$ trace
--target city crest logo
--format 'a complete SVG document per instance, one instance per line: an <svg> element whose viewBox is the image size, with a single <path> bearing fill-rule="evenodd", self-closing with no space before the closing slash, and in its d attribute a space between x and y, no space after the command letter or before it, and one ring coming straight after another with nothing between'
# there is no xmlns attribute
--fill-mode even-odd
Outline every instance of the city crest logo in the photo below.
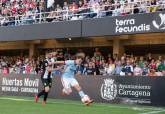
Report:
<svg viewBox="0 0 165 114"><path fill-rule="evenodd" d="M113 79L104 79L104 82L101 87L101 97L106 100L114 100L116 98L117 94L117 86L114 81Z"/></svg>

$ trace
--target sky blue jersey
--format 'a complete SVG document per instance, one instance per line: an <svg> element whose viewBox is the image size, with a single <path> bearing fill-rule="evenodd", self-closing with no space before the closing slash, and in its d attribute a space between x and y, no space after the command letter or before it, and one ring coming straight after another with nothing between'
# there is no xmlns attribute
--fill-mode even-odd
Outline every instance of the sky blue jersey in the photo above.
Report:
<svg viewBox="0 0 165 114"><path fill-rule="evenodd" d="M77 69L76 65L74 60L67 60L66 62L65 60L65 65L64 69L65 69L62 75L63 78L74 78L74 75Z"/></svg>

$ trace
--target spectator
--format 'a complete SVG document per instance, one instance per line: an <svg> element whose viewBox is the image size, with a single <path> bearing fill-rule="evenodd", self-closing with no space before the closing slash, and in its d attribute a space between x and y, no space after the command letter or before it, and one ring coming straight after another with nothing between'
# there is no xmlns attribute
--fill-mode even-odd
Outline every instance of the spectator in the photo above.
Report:
<svg viewBox="0 0 165 114"><path fill-rule="evenodd" d="M156 67L157 67L154 59L152 59L150 65L150 69L156 69Z"/></svg>
<svg viewBox="0 0 165 114"><path fill-rule="evenodd" d="M56 20L61 21L63 19L62 14L62 9L58 3L56 6L55 12L56 10Z"/></svg>
<svg viewBox="0 0 165 114"><path fill-rule="evenodd" d="M143 72L139 65L138 66L137 62L133 72L134 76L142 76L142 72Z"/></svg>
<svg viewBox="0 0 165 114"><path fill-rule="evenodd" d="M115 63L114 65L113 61L109 61L111 62L109 63L107 68L105 69L108 76L109 75L113 75L115 71Z"/></svg>
<svg viewBox="0 0 165 114"><path fill-rule="evenodd" d="M156 69L150 69L148 75L149 76L157 76L157 74L155 70Z"/></svg>
<svg viewBox="0 0 165 114"><path fill-rule="evenodd" d="M78 6L74 0L72 3L72 4L69 5L69 10L74 14L78 12Z"/></svg>
<svg viewBox="0 0 165 114"><path fill-rule="evenodd" d="M120 74L122 71L123 67L121 66L121 62L119 60L116 64L115 70L114 73L116 75L120 75Z"/></svg>
<svg viewBox="0 0 165 114"><path fill-rule="evenodd" d="M144 65L142 69L142 76L147 76L149 72L149 66L148 68L147 63L144 63Z"/></svg>
<svg viewBox="0 0 165 114"><path fill-rule="evenodd" d="M131 61L127 60L126 65L124 68L125 75L131 76L133 73L133 67L130 62Z"/></svg>
<svg viewBox="0 0 165 114"><path fill-rule="evenodd" d="M7 75L9 72L7 66L4 67L2 73L3 71L3 75Z"/></svg>
<svg viewBox="0 0 165 114"><path fill-rule="evenodd" d="M140 68L143 68L144 66L144 60L143 56L141 56L138 64Z"/></svg>
<svg viewBox="0 0 165 114"><path fill-rule="evenodd" d="M63 18L64 20L68 20L70 18L69 15L69 10L68 3L66 2L64 2L63 11L64 11L63 14Z"/></svg>
<svg viewBox="0 0 165 114"><path fill-rule="evenodd" d="M93 63L91 61L86 68L86 70L84 72L85 75L96 75L96 70L93 66Z"/></svg>
<svg viewBox="0 0 165 114"><path fill-rule="evenodd" d="M161 71L165 70L165 67L163 63L159 60L158 59L157 67L157 71L163 72Z"/></svg>
<svg viewBox="0 0 165 114"><path fill-rule="evenodd" d="M32 70L30 63L26 63L28 64L25 66L25 74L29 74L33 71Z"/></svg>
<svg viewBox="0 0 165 114"><path fill-rule="evenodd" d="M84 58L85 58L85 53L81 50L83 49L78 49L78 51L76 55L77 56Z"/></svg>
<svg viewBox="0 0 165 114"><path fill-rule="evenodd" d="M103 59L100 63L99 68L99 75L106 75L106 71L104 69L106 65L106 61L104 60Z"/></svg>
<svg viewBox="0 0 165 114"><path fill-rule="evenodd" d="M99 64L102 59L102 54L99 50L99 48L95 48L94 57L96 61L96 64Z"/></svg>

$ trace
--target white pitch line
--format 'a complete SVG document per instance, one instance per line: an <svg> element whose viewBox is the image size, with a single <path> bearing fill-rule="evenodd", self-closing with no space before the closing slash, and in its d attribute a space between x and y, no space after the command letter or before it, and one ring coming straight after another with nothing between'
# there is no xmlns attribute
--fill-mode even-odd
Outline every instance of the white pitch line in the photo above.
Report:
<svg viewBox="0 0 165 114"><path fill-rule="evenodd" d="M143 113L139 113L142 114L157 114L163 112L165 112L165 110L160 110L158 111L154 111Z"/></svg>
<svg viewBox="0 0 165 114"><path fill-rule="evenodd" d="M33 101L31 100L25 99L21 99L11 98L7 98L3 97L5 98L0 98L0 99L4 100L8 100L19 101Z"/></svg>
<svg viewBox="0 0 165 114"><path fill-rule="evenodd" d="M27 99L15 98L4 97L0 98L0 99L4 100L8 100L19 101L25 101L34 102L34 100L30 100L29 98L29 100ZM63 101L57 102L59 101L53 101L55 102L50 101L52 102L48 101L48 103L57 104L71 105L75 105L82 106L82 104L74 103L72 103L68 102L68 103ZM114 108L112 107L117 108L130 109L132 109L130 107L126 107L125 105L125 107L117 106L113 106L105 105L100 103L101 105L94 104L96 105L94 106L102 106L106 107L104 106L109 107Z"/></svg>
<svg viewBox="0 0 165 114"><path fill-rule="evenodd" d="M114 106L110 105L112 106L108 105L105 105L107 104L100 103L101 105L94 104L96 105L94 106L99 106L100 107L101 106L113 108L129 109L136 110L137 109L141 109L141 111L148 110L156 110L151 112L159 111L163 111L164 113L165 110L161 109L163 108L155 108L145 107L147 108L138 107L134 106L136 107L122 106L118 106L112 105ZM0 97L0 99L5 100L21 101L35 102L33 101L35 100L26 99L16 98L4 97ZM70 102L67 103L62 101L60 102L56 101L54 102L50 102L48 103L58 104L73 105L77 105L82 106L82 104L74 103L68 103ZM143 114L151 114L149 113L140 113ZM154 113L152 114L157 114L155 113Z"/></svg>
<svg viewBox="0 0 165 114"><path fill-rule="evenodd" d="M144 111L145 109L138 107L133 107L132 109L136 111Z"/></svg>

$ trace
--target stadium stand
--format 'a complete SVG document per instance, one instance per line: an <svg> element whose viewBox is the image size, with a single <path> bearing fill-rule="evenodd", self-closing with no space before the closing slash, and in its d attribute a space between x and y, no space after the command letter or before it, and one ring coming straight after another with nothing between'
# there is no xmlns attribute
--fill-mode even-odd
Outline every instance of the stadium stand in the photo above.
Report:
<svg viewBox="0 0 165 114"><path fill-rule="evenodd" d="M121 76L129 75L132 76L164 76L165 74L165 59L161 56L154 58L149 54L144 57L142 56L138 57L133 55L127 55L125 54L120 58L114 55L113 57L109 54L103 57L104 53L103 55L97 47L96 50L93 54L93 56L90 56L86 54L81 50L77 52L76 56L82 56L84 57L84 61L82 65L78 68L78 71L80 71L82 75L105 75L114 76L112 75ZM40 68L40 64L44 58L44 56L36 57L38 58L33 58L29 59L28 57L22 56L24 57L17 56L13 57L1 56L0 59L0 73L3 74L38 74L41 72ZM52 52L51 51L52 57L52 59L57 60L65 60L72 59L75 57L69 52L67 52L63 50L57 50Z"/></svg>

